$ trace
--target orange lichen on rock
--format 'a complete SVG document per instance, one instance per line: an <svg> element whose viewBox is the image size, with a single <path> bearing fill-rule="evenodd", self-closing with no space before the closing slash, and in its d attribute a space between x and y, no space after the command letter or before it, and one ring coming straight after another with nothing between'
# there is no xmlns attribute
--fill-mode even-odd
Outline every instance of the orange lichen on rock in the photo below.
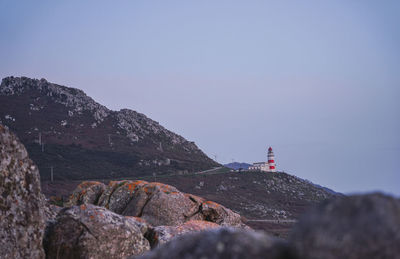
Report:
<svg viewBox="0 0 400 259"><path fill-rule="evenodd" d="M145 181L139 180L137 180L133 182L127 182L123 185L126 185L131 194L133 193L137 186L139 186L147 184L147 182Z"/></svg>
<svg viewBox="0 0 400 259"><path fill-rule="evenodd" d="M80 206L81 211L82 210L86 210L86 206L87 205L83 204L81 205Z"/></svg>
<svg viewBox="0 0 400 259"><path fill-rule="evenodd" d="M207 201L203 202L203 205L205 205L211 208L216 208L221 207L221 205L215 202L211 201Z"/></svg>
<svg viewBox="0 0 400 259"><path fill-rule="evenodd" d="M163 192L167 194L178 194L180 193L176 188L169 185L157 182L152 182L145 185L144 190L146 193L146 194L150 194L154 192L155 189L158 189Z"/></svg>

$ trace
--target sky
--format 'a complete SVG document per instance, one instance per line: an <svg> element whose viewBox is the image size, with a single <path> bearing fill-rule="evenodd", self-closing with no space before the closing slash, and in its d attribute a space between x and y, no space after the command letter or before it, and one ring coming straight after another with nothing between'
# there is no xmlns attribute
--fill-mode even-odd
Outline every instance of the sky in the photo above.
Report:
<svg viewBox="0 0 400 259"><path fill-rule="evenodd" d="M98 102L114 110L129 108L145 114L167 128L196 143L204 152L221 163L266 161L268 147L273 146L278 169L344 193L360 193L379 191L400 196L400 32L400 1L363 1L359 0L307 1L204 0L200 1L22 1L0 0L0 76L26 76L81 89Z"/></svg>

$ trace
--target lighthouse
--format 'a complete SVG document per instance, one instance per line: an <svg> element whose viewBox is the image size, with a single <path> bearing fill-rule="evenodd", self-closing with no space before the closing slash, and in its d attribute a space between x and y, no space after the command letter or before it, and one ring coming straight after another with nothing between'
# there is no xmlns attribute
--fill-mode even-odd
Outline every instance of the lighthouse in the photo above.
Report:
<svg viewBox="0 0 400 259"><path fill-rule="evenodd" d="M276 168L274 154L271 147L269 147L268 150L268 160L269 172L276 172Z"/></svg>

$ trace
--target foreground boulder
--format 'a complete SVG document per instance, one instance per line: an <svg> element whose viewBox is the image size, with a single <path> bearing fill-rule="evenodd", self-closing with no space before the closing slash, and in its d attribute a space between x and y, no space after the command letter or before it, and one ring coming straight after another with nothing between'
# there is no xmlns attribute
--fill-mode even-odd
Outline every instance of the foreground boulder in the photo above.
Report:
<svg viewBox="0 0 400 259"><path fill-rule="evenodd" d="M121 216L110 211L104 208L88 204L82 204L82 205L64 209L59 212L55 222L48 230L46 238L45 247L47 258L125 258L129 256L141 254L150 249L149 243L144 237L140 228L141 223L136 222L135 218Z"/></svg>
<svg viewBox="0 0 400 259"><path fill-rule="evenodd" d="M258 233L252 231L226 228L221 228L212 230L181 236L137 258L144 259L163 259L178 258L182 259L205 258L211 259L248 258L256 259L260 258L267 259L288 259L295 258L289 246L283 241L278 240L264 234Z"/></svg>
<svg viewBox="0 0 400 259"><path fill-rule="evenodd" d="M85 197L91 192L85 191L92 186L80 185L73 193L79 193L79 195L72 195L69 204L74 205L79 205L81 201L105 207L114 212L122 215L129 216L140 217L153 226L176 226L181 225L190 220L201 220L213 222L223 226L246 227L242 222L240 215L221 205L190 194L183 193L172 186L155 182L150 183L138 180L136 181L125 180L123 181L111 181L104 191L101 194L97 202L89 202L94 200Z"/></svg>
<svg viewBox="0 0 400 259"><path fill-rule="evenodd" d="M354 259L357 258L400 258L400 201L394 198L380 194L365 195L345 197L326 202L317 208L304 215L294 229L290 237L290 239L295 245L302 258L323 258L327 259L342 258Z"/></svg>
<svg viewBox="0 0 400 259"><path fill-rule="evenodd" d="M151 246L154 247L161 244L164 244L179 236L189 233L198 232L211 229L219 228L220 225L207 221L191 220L179 226L159 226L154 228L150 228L146 234L146 238L150 241Z"/></svg>
<svg viewBox="0 0 400 259"><path fill-rule="evenodd" d="M37 168L28 157L26 149L14 135L9 132L10 131L0 124L0 228L0 242L1 258L44 258L44 252L42 246L42 241L45 225L44 221L45 217L43 208L44 206L44 199L41 194L39 174Z"/></svg>

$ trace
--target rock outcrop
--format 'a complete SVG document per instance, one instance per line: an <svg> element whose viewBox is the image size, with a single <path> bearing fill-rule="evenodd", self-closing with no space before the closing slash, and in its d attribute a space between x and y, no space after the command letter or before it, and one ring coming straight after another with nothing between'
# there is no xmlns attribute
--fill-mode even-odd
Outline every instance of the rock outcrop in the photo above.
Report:
<svg viewBox="0 0 400 259"><path fill-rule="evenodd" d="M301 219L295 227L290 237L291 242L293 242L302 258L323 258L327 259L342 258L354 259L359 258L400 258L400 200L381 194L370 194L338 198L324 203L317 208L306 213Z"/></svg>
<svg viewBox="0 0 400 259"><path fill-rule="evenodd" d="M81 184L74 193L78 193L72 196L68 204L79 205L81 201L104 207L116 213L127 216L132 216L141 218L153 226L179 226L190 220L201 220L213 222L222 226L247 227L242 223L240 215L221 205L194 195L183 193L172 186L155 182L149 183L141 180L135 181L126 180L124 181L111 181L96 202L88 202L94 199L85 196L92 194L86 188L90 189L93 185ZM75 198L79 196L79 200Z"/></svg>
<svg viewBox="0 0 400 259"><path fill-rule="evenodd" d="M44 203L44 199L41 193L39 175L37 168L28 157L26 149L14 135L7 129L0 124L0 225L0 242L1 258L44 258L44 252L42 246L42 240L45 226Z"/></svg>
<svg viewBox="0 0 400 259"><path fill-rule="evenodd" d="M45 246L47 258L125 258L129 256L141 254L150 249L149 242L144 237L140 228L140 224L133 217L125 217L114 213L104 208L88 204L81 205L63 209L58 215L55 222L48 231Z"/></svg>
<svg viewBox="0 0 400 259"><path fill-rule="evenodd" d="M184 259L203 258L214 259L243 258L262 259L287 259L296 258L289 246L286 242L276 239L261 233L236 229L222 228L205 231L198 233L191 234L179 237L137 258L144 259L164 259L177 258Z"/></svg>

